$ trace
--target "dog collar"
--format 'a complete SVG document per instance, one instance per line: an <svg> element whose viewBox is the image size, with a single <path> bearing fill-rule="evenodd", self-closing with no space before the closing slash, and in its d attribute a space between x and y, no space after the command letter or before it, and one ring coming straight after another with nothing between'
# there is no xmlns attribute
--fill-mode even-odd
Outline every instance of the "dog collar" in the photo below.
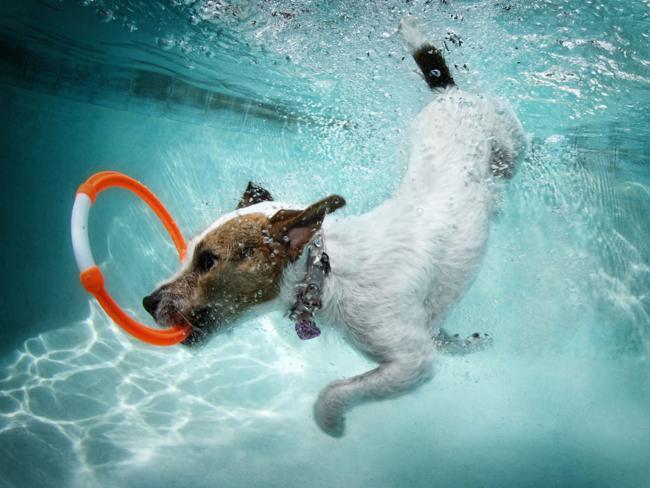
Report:
<svg viewBox="0 0 650 488"><path fill-rule="evenodd" d="M321 297L324 280L331 270L329 256L324 251L324 245L322 232L318 231L307 245L307 260L305 278L296 285L296 301L291 310L289 316L295 323L295 329L298 336L301 340L308 340L319 336L321 332L314 320L315 312L322 307Z"/></svg>

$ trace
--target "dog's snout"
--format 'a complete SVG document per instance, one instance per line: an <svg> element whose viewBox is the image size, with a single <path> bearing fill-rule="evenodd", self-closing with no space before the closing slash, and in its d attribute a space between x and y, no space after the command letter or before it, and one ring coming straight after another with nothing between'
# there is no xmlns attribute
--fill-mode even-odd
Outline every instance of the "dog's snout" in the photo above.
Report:
<svg viewBox="0 0 650 488"><path fill-rule="evenodd" d="M155 318L156 311L159 304L161 300L161 289L155 291L151 294L143 298L142 303L145 310Z"/></svg>

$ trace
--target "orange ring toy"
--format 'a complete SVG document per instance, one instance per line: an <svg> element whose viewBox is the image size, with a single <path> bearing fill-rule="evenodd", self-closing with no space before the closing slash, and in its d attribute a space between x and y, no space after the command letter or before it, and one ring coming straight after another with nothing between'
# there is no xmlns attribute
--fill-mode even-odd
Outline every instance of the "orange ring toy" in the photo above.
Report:
<svg viewBox="0 0 650 488"><path fill-rule="evenodd" d="M72 212L71 227L72 241L75 258L80 272L80 280L85 289L94 296L105 311L115 322L127 332L138 339L153 345L164 346L175 345L189 336L190 325L176 325L166 329L153 329L138 322L125 313L105 289L103 276L100 269L95 263L90 247L88 233L88 213L98 194L107 189L117 187L129 190L145 201L158 217L168 232L177 250L181 261L186 257L187 245L176 223L159 199L146 187L136 180L124 174L114 171L105 171L94 174L78 187Z"/></svg>

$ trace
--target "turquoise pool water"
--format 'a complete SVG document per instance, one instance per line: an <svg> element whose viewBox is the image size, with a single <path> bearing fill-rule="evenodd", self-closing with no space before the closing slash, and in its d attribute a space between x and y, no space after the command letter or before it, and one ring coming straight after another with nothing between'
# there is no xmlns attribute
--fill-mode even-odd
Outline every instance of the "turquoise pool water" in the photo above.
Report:
<svg viewBox="0 0 650 488"><path fill-rule="evenodd" d="M0 372L0 487L65 486L166 487L333 486L366 487L650 486L650 128L650 4L646 1L457 1L363 2L180 0L163 1L15 0L0 5L0 53L2 270ZM367 211L390 195L405 167L408 124L431 97L395 32L399 19L410 10L446 51L457 82L467 89L502 96L514 106L532 140L531 153L503 196L480 275L446 324L449 331L487 331L496 339L493 349L465 358L442 358L434 381L399 399L359 407L349 414L347 435L338 441L321 434L311 418L311 405L321 387L331 380L366 370L368 363L328 329L317 341L300 342L280 309L249 316L199 350L156 349L134 342L119 331L78 285L67 226L75 187L90 174L101 169L119 169L144 181L163 199L188 237L234 206L250 178L266 186L278 200L306 203L334 191L347 197L346 215ZM140 298L174 269L176 256L162 229L136 199L116 191L105 195L91 214L91 241L114 296L143 321Z"/></svg>

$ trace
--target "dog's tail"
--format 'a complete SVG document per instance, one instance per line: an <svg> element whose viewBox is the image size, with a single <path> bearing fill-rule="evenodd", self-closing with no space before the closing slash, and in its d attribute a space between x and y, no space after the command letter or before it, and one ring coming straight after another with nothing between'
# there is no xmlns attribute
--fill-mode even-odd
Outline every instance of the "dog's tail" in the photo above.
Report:
<svg viewBox="0 0 650 488"><path fill-rule="evenodd" d="M431 89L444 88L455 84L448 67L441 52L432 45L419 31L417 27L415 18L411 16L406 16L401 20L399 28L412 55L422 72L425 80Z"/></svg>

